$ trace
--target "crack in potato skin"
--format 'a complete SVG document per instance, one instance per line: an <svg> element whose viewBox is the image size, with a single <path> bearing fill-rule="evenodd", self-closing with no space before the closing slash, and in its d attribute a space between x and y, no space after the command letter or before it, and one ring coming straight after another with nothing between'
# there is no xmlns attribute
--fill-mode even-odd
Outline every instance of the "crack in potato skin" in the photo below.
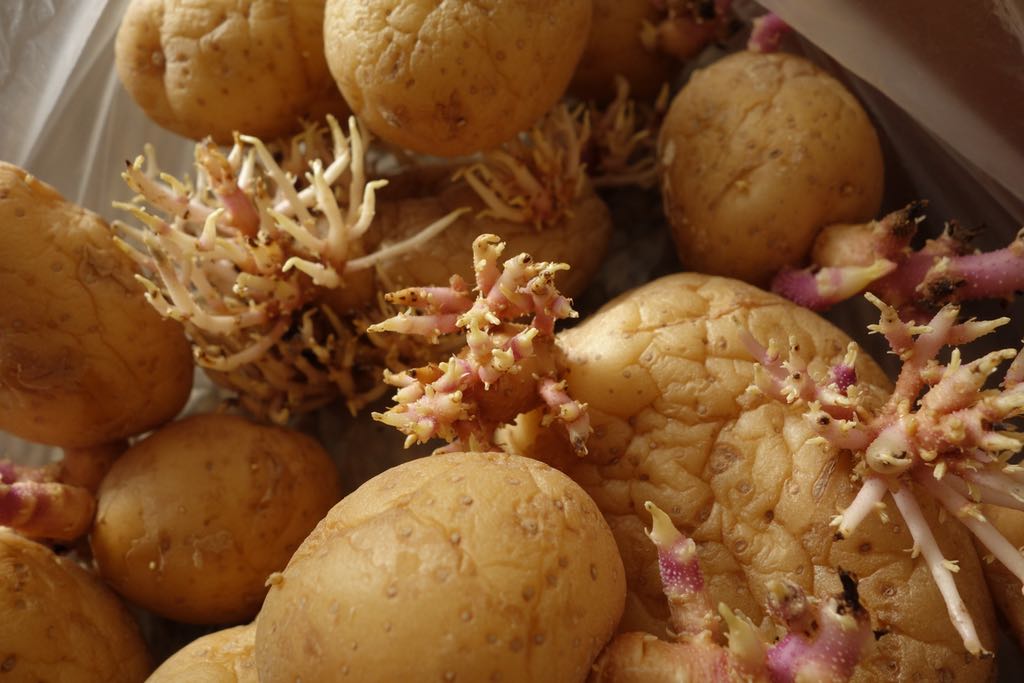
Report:
<svg viewBox="0 0 1024 683"><path fill-rule="evenodd" d="M556 103L565 90L588 37L592 10L589 0L495 0L476 2L465 0L378 0L363 3L329 0L326 7L324 29L328 67L354 112L382 139L416 151L441 156L460 156L495 147L531 125Z"/></svg>
<svg viewBox="0 0 1024 683"><path fill-rule="evenodd" d="M332 673L346 669L354 680L400 680L413 672L417 680L583 681L592 661L613 632L622 608L624 580L615 544L599 511L575 483L543 463L498 453L442 454L406 463L372 479L334 508L301 546L269 594L257 625L257 662L262 680L327 680ZM304 658L299 672L296 657Z"/></svg>
<svg viewBox="0 0 1024 683"><path fill-rule="evenodd" d="M108 228L99 216L65 201L55 190L14 166L0 163L0 226L4 226L0 250L0 376L0 428L30 440L68 447L89 447L143 432L171 418L185 403L192 383L192 359L187 342L179 324L161 319L143 299L141 287L134 280L131 261L116 248Z"/></svg>
<svg viewBox="0 0 1024 683"><path fill-rule="evenodd" d="M810 441L814 434L797 409L760 398L738 403L751 381L753 364L737 333L744 327L759 339L796 337L813 374L824 373L829 364L843 358L848 338L818 316L740 282L694 274L681 274L660 279L612 302L578 326L559 335L572 397L589 404L594 430L587 459L573 458L559 441L542 435L531 445L526 423L512 438L517 448L561 467L593 497L609 521L623 557L628 583L627 608L619 631L642 630L664 637L667 615L653 546L644 535L643 501L650 500L667 512L677 526L696 541L712 600L741 610L756 622L764 617L765 583L773 578L787 578L820 597L837 591L836 565L859 576L861 594L875 628L890 631L870 646L853 680L930 680L940 671L958 681L987 680L992 660L970 660L924 563L910 559L911 539L893 507L889 524L872 517L849 540L834 542L830 517L854 498L850 455ZM973 612L987 648L994 644L995 627L991 603L970 538L958 522L937 523L937 507L922 498L924 512L939 533L945 556L962 560L957 584ZM859 378L888 392L889 383L879 368L862 354L857 367Z"/></svg>
<svg viewBox="0 0 1024 683"><path fill-rule="evenodd" d="M796 265L807 255L817 231L832 223L867 221L875 216L880 208L883 186L883 162L877 135L859 102L837 81L803 58L785 54L757 54L745 52L731 55L696 73L670 106L658 141L664 205L681 261L703 272L739 278L762 286L782 265Z"/></svg>

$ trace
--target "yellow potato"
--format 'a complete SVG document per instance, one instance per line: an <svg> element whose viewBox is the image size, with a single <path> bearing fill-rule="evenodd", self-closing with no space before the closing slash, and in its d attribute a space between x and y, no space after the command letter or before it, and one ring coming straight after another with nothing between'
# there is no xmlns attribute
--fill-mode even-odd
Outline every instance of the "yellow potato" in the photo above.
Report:
<svg viewBox="0 0 1024 683"><path fill-rule="evenodd" d="M181 325L161 319L144 299L130 259L118 250L103 219L63 199L54 189L11 164L0 163L0 429L29 440L72 448L96 446L148 430L172 418L184 405L192 384L192 358Z"/></svg>
<svg viewBox="0 0 1024 683"><path fill-rule="evenodd" d="M587 40L591 16L591 0L499 0L484 4L463 0L438 4L432 0L327 0L324 28L327 60L333 76L352 109L375 134L388 141L416 151L441 156L463 155L494 147L531 126L562 97Z"/></svg>
<svg viewBox="0 0 1024 683"><path fill-rule="evenodd" d="M451 168L441 168L432 179L429 172L411 172L412 178L399 177L396 186L382 189L376 217L368 239L390 243L412 236L416 231L458 208L469 207L472 213L463 216L440 234L416 249L378 266L377 271L387 290L416 285L446 284L452 274L458 274L470 283L474 282L472 251L473 240L480 234L496 234L507 244L504 254L507 259L524 252L538 260L567 263L572 267L558 276L558 289L572 298L582 293L601 265L612 230L611 216L606 205L588 184L567 215L553 225L537 228L530 224L497 219L478 215L486 206L465 182L449 182Z"/></svg>
<svg viewBox="0 0 1024 683"><path fill-rule="evenodd" d="M235 415L200 415L169 424L126 452L114 465L101 485L91 544L100 574L115 590L132 601L165 617L192 623L226 623L254 617L266 593L265 580L269 574L284 567L294 550L340 496L336 469L320 445L310 437L284 428L257 425Z"/></svg>
<svg viewBox="0 0 1024 683"><path fill-rule="evenodd" d="M0 527L0 680L15 682L55 681L61 683L141 683L151 669L150 658L136 624L115 596L102 583L69 560L58 557L49 549Z"/></svg>
<svg viewBox="0 0 1024 683"><path fill-rule="evenodd" d="M275 578L257 623L256 659L261 682L294 681L520 681L570 683L583 681L595 656L610 637L621 614L624 587L621 562L609 530L591 500L567 477L538 461L496 453L461 453L431 456L398 466L372 479L337 505L302 545L282 574Z"/></svg>
<svg viewBox="0 0 1024 683"><path fill-rule="evenodd" d="M594 0L593 20L587 44L569 87L569 92L581 98L602 102L610 100L615 96L615 78L622 75L629 83L631 96L640 100L651 100L672 77L677 64L675 60L666 54L643 44L641 37L645 22L652 26L660 22L665 12L649 0Z"/></svg>
<svg viewBox="0 0 1024 683"><path fill-rule="evenodd" d="M659 577L655 547L643 533L650 520L642 505L649 499L670 515L674 523L696 542L713 606L722 602L761 622L769 580L786 578L819 597L839 592L838 565L860 577L859 592L875 628L886 632L867 649L854 681L903 680L987 680L993 660L968 657L924 560L911 558L912 539L890 500L888 524L871 515L848 540L836 541L830 518L851 501L857 489L850 480L851 455L815 442L803 410L763 398L740 403L753 378L753 364L739 334L744 328L763 343L795 337L814 377L843 358L849 338L817 315L741 282L690 273L658 279L619 298L557 338L566 359L569 394L588 405L594 429L586 459L573 456L562 436L532 445L520 432L517 450L547 458L563 469L592 496L615 534L627 573L628 595L621 631L647 631L665 638L667 606ZM956 582L987 649L995 648L994 612L970 536L960 524L937 524L937 505L917 496L946 557L960 559ZM889 384L879 368L862 353L857 363L858 378L881 388Z"/></svg>
<svg viewBox="0 0 1024 683"><path fill-rule="evenodd" d="M298 129L300 117L318 117L330 111L341 117L348 111L328 73L323 46L323 0L132 0L126 11L115 43L117 72L123 84L145 113L158 124L183 136L199 139L209 135L220 144L230 144L234 130L264 138L280 137Z"/></svg>
<svg viewBox="0 0 1024 683"><path fill-rule="evenodd" d="M994 602L1008 625L1010 634L1014 637L1020 646L1024 649L1024 598L1021 581L999 560L983 564L986 580ZM988 521L1017 548L1024 546L1024 511L990 505L986 505L982 511ZM992 553L977 540L975 544L981 556L987 556Z"/></svg>
<svg viewBox="0 0 1024 683"><path fill-rule="evenodd" d="M837 81L803 58L792 55L741 52L722 59L695 74L671 104L659 138L659 163L664 205L680 259L689 270L729 276L764 285L783 265L798 265L806 256L819 229L831 223L864 221L875 217L880 207L883 185L883 163L877 135L859 102Z"/></svg>
<svg viewBox="0 0 1024 683"><path fill-rule="evenodd" d="M258 683L254 657L255 623L221 630L199 638L177 652L167 660L147 679L147 683Z"/></svg>

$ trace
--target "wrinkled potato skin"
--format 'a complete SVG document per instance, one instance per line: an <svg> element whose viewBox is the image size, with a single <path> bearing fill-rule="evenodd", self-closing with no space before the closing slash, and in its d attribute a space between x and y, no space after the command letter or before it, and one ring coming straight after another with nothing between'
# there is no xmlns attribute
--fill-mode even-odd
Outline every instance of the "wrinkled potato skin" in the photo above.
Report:
<svg viewBox="0 0 1024 683"><path fill-rule="evenodd" d="M147 679L147 683L258 683L254 655L255 623L221 630L199 638L180 650L167 660Z"/></svg>
<svg viewBox="0 0 1024 683"><path fill-rule="evenodd" d="M101 575L119 594L163 616L187 623L232 623L254 617L266 592L266 576L284 567L298 545L341 495L335 466L317 442L304 434L278 427L262 426L231 415L198 415L168 425L126 452L115 464L101 485L91 545Z"/></svg>
<svg viewBox="0 0 1024 683"><path fill-rule="evenodd" d="M654 545L643 534L650 520L642 505L649 499L668 513L676 525L696 541L713 605L723 602L759 622L763 618L768 580L788 578L819 597L834 594L840 589L836 566L858 575L861 598L872 618L872 628L890 631L870 646L854 678L855 682L930 680L950 673L955 681L985 681L993 661L968 658L924 561L910 559L911 538L890 501L890 524L869 517L849 540L834 542L830 518L853 499L849 454L809 442L813 434L799 409L756 397L745 410L738 402L752 381L752 361L738 334L744 326L762 343L795 335L813 375L820 376L844 355L849 338L815 314L741 282L695 274L680 274L659 279L617 299L558 338L569 371L568 388L573 398L588 403L594 431L585 460L570 454L560 433L534 445L537 454L561 467L594 498L615 534L627 572L627 605L619 632L646 631L665 638L667 607L661 588ZM960 524L938 524L936 506L918 496L946 557L961 559L957 583L987 649L995 646L993 609L969 535ZM862 352L856 365L860 379L888 390L888 382L877 366Z"/></svg>
<svg viewBox="0 0 1024 683"><path fill-rule="evenodd" d="M60 683L142 683L151 669L150 658L136 624L115 596L99 581L72 562L59 557L47 548L0 527L0 680L13 682L56 681Z"/></svg>
<svg viewBox="0 0 1024 683"><path fill-rule="evenodd" d="M986 580L994 602L1005 620L1013 637L1024 649L1024 598L1021 583L1000 561L996 560L990 563L983 563ZM1024 547L1024 512L985 504L983 513L996 529L1006 537L1015 548ZM992 554L976 539L975 544L980 555L985 556Z"/></svg>
<svg viewBox="0 0 1024 683"><path fill-rule="evenodd" d="M280 137L298 129L300 117L318 118L329 111L343 118L348 110L329 74L323 50L323 0L132 0L126 11L115 43L117 72L126 89L152 120L175 133L198 140L210 134L218 144L230 144L234 130L266 139Z"/></svg>
<svg viewBox="0 0 1024 683"><path fill-rule="evenodd" d="M499 453L465 453L430 456L398 466L372 479L336 506L301 546L278 581L274 582L257 622L256 657L262 683L297 680L324 681L520 681L569 683L583 681L593 660L613 632L621 613L624 588L621 561L605 522L591 500L571 480L543 463Z"/></svg>
<svg viewBox="0 0 1024 683"><path fill-rule="evenodd" d="M458 156L493 148L531 126L563 96L587 40L592 11L591 0L494 0L484 3L461 0L374 0L370 2L327 0L324 27L327 61L339 88L359 118L379 137L408 149L439 156Z"/></svg>
<svg viewBox="0 0 1024 683"><path fill-rule="evenodd" d="M192 357L181 325L161 319L143 298L141 286L134 279L133 263L115 246L108 227L99 216L66 201L52 188L15 166L0 162L0 419L0 429L25 439L70 448L95 446L148 430L172 418L185 405L192 383Z"/></svg>
<svg viewBox="0 0 1024 683"><path fill-rule="evenodd" d="M640 40L644 20L655 25L663 19L665 13L649 0L594 0L593 18L588 41L569 87L569 92L581 99L608 102L615 96L615 77L622 76L630 83L630 96L639 100L653 100L658 94L660 89L672 78L676 63L672 58L658 51L647 49Z"/></svg>
<svg viewBox="0 0 1024 683"><path fill-rule="evenodd" d="M695 73L671 105L658 140L663 202L681 261L693 271L738 278L762 286L784 265L798 265L809 251L817 231L830 223L866 221L879 212L883 186L883 162L878 139L869 119L855 98L837 81L807 61L794 55L739 52Z"/></svg>
<svg viewBox="0 0 1024 683"><path fill-rule="evenodd" d="M396 187L394 194L382 189L371 238L391 243L406 238L455 209L467 206L472 210L420 248L380 265L376 271L387 289L419 285L444 285L453 274L458 274L469 283L474 283L472 243L479 234L495 234L506 242L503 260L525 252L537 260L569 263L570 270L561 272L557 278L558 288L567 296L574 297L583 292L602 264L612 229L612 220L607 206L589 185L572 207L572 214L554 225L538 229L532 225L478 216L486 207L469 186L462 182L450 183L445 175L438 183L427 182L405 196L400 195L405 188Z"/></svg>

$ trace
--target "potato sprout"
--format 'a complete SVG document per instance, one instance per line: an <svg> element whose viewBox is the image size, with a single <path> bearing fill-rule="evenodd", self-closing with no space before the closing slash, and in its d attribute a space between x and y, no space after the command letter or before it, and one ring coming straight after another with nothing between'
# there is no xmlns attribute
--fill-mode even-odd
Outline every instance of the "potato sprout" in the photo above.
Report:
<svg viewBox="0 0 1024 683"><path fill-rule="evenodd" d="M358 405L375 396L377 382L358 376L360 365L381 367L384 352L362 334L365 324L342 318L318 302L323 291L345 287L347 275L372 268L381 261L417 247L452 223L460 212L452 212L407 239L366 255L361 241L375 215L375 191L387 181L366 179L364 132L353 118L346 137L335 119L328 117L332 150L327 158L312 157L311 133L304 133L289 149L284 165L306 169L301 176L285 171L269 147L257 138L240 135L227 155L208 142L196 146L197 179L195 185L158 172L151 157L147 169L141 156L124 172L124 179L150 209L133 204L116 204L134 215L143 226L115 223L119 244L135 259L143 274L137 277L147 288L147 299L163 316L183 322L192 341L195 361L221 383L239 392L243 404L256 414L284 422L291 413L313 409L340 393ZM362 308L373 308L378 302L371 298Z"/></svg>
<svg viewBox="0 0 1024 683"><path fill-rule="evenodd" d="M990 524L980 510L982 502L1024 510L1024 470L1008 460L1021 449L1024 437L1002 423L1024 413L1024 354L1009 349L993 352L969 363L962 363L958 346L974 340L1009 322L1009 318L956 324L958 308L948 304L924 326L902 321L894 308L869 294L868 299L881 310L880 323L869 329L882 334L903 363L893 394L879 410L868 409L852 366L858 352L852 343L844 361L832 367L828 379L812 379L793 345L786 361L773 341L766 350L748 334L745 342L760 364L752 389L789 403L804 402L809 406L805 417L823 439L835 447L852 451L860 461L854 473L863 483L854 501L833 520L838 539L847 538L872 511L884 513L883 497L890 493L914 540L913 555L922 554L946 604L950 616L968 651L976 656L984 652L970 614L953 581L958 561L945 558L921 511L915 493L928 494L965 525L986 548L1020 579L1024 579L1024 556ZM1003 361L1013 359L999 389L984 389L985 382ZM937 361L937 354L943 346L954 347L948 364Z"/></svg>
<svg viewBox="0 0 1024 683"><path fill-rule="evenodd" d="M660 576L669 605L674 642L668 644L651 635L636 632L623 634L613 641L596 663L592 683L662 680L705 680L713 670L715 680L848 682L871 635L869 618L859 601L856 583L850 575L840 571L843 592L819 605L797 585L787 581L773 581L768 587L767 612L786 634L774 642L766 638L748 617L721 602L715 610L708 594L694 541L677 530L666 513L649 501L644 504L654 521L647 537L657 546ZM727 641L723 644L722 622L727 626Z"/></svg>
<svg viewBox="0 0 1024 683"><path fill-rule="evenodd" d="M440 437L451 442L447 450L494 450L494 429L539 405L546 406L546 422L558 420L566 426L574 451L585 455L590 426L585 406L569 398L554 366L552 340L555 320L576 317L570 301L559 294L553 283L554 275L568 265L534 261L525 253L508 260L499 269L498 260L505 246L495 235L480 235L473 244L477 294L475 301L463 279L453 276L449 287L416 287L389 294L389 302L410 306L410 311L373 326L371 330L421 335L436 340L439 335L466 331L467 351L444 362L397 374L386 374L385 381L398 388L395 407L372 416L408 435L406 446ZM529 315L533 317L526 326L512 321ZM521 394L525 385L527 394L514 401L513 394Z"/></svg>

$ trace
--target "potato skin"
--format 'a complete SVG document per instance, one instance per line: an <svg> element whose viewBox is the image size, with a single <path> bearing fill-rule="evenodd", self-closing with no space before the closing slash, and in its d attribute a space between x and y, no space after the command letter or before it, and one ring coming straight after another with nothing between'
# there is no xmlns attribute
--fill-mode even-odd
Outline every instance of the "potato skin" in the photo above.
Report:
<svg viewBox="0 0 1024 683"><path fill-rule="evenodd" d="M569 87L570 93L583 99L607 102L615 96L615 78L622 75L630 85L630 96L639 100L653 100L659 91L672 77L677 64L673 58L656 50L647 49L641 41L641 32L644 22L656 24L663 19L665 13L649 0L593 0L594 6L591 29L585 49Z"/></svg>
<svg viewBox="0 0 1024 683"><path fill-rule="evenodd" d="M488 233L497 235L506 242L504 259L526 252L537 260L569 263L571 269L558 274L558 289L572 298L583 292L602 264L612 230L612 220L607 206L588 184L572 208L572 212L556 224L539 229L528 224L477 216L486 206L465 182L449 182L447 173L436 183L425 177L420 184L411 179L416 188L402 188L401 177L393 191L391 186L382 189L370 239L394 242L409 236L455 209L468 206L473 213L461 217L443 232L419 248L378 266L377 271L382 281L390 288L445 284L452 274L458 274L470 283L474 282L472 244L477 235Z"/></svg>
<svg viewBox="0 0 1024 683"><path fill-rule="evenodd" d="M585 460L570 453L562 436L530 445L528 438L516 445L519 451L551 461L580 483L604 513L619 545L627 575L627 606L619 631L646 631L665 638L667 606L661 590L655 549L643 532L650 520L642 505L649 499L668 513L679 529L696 540L713 606L722 602L761 622L768 580L786 578L821 597L839 591L838 565L860 577L860 595L875 628L889 630L868 647L853 682L932 680L983 681L992 671L992 660L968 658L924 561L909 558L912 539L890 502L891 523L869 517L849 540L834 541L830 518L854 498L850 454L816 444L800 409L762 398L740 402L753 378L753 364L738 332L746 327L759 341L795 337L815 377L844 357L849 338L822 318L787 301L737 281L696 274L679 274L662 278L620 297L558 337L568 371L568 389L573 398L588 403L594 431ZM992 606L969 534L961 525L937 522L937 507L924 496L917 496L947 558L961 559L956 581L986 647L994 648L995 626ZM856 365L860 380L888 390L888 381L874 362L862 352Z"/></svg>
<svg viewBox="0 0 1024 683"><path fill-rule="evenodd" d="M254 657L255 623L229 628L203 636L185 646L168 659L147 679L147 683L258 683Z"/></svg>
<svg viewBox="0 0 1024 683"><path fill-rule="evenodd" d="M433 0L327 0L324 27L327 61L331 72L352 109L375 134L388 141L419 152L441 156L458 156L492 148L531 126L563 95L587 40L591 18L591 0L496 0L486 3L460 0L438 3Z"/></svg>
<svg viewBox="0 0 1024 683"><path fill-rule="evenodd" d="M49 549L0 526L0 681L58 681L62 683L141 683L151 669L150 658L136 624L115 595L98 580L71 561L57 556Z"/></svg>
<svg viewBox="0 0 1024 683"><path fill-rule="evenodd" d="M1019 646L1024 648L1024 597L1020 580L997 559L990 563L986 562L982 565L987 583L995 604L1008 625L1010 634L1015 638ZM986 518L1016 548L1024 547L1024 511L989 505L985 505L982 510ZM975 538L975 546L982 557L992 554Z"/></svg>
<svg viewBox="0 0 1024 683"><path fill-rule="evenodd" d="M834 222L861 222L875 217L880 208L883 186L883 161L877 136L863 108L842 85L805 59L792 55L741 52L727 57L696 73L671 104L659 138L659 164L664 206L681 261L690 270L738 278L762 286L784 265L798 265L808 252L818 230Z"/></svg>
<svg viewBox="0 0 1024 683"><path fill-rule="evenodd" d="M163 616L188 623L228 623L253 618L263 600L266 576L284 567L296 547L341 495L335 467L319 444L307 435L283 428L258 425L240 417L228 415L198 415L168 425L127 451L114 465L99 489L96 521L90 541L100 574L122 596Z"/></svg>
<svg viewBox="0 0 1024 683"><path fill-rule="evenodd" d="M301 679L315 681L520 681L569 683L584 680L592 660L610 637L621 614L624 587L621 562L610 534L594 503L567 477L538 461L495 453L457 453L432 456L407 463L376 476L336 506L298 550L286 570L273 584L257 623L256 660L262 683Z"/></svg>
<svg viewBox="0 0 1024 683"><path fill-rule="evenodd" d="M123 18L115 44L117 74L128 91L152 120L175 133L198 140L210 134L219 144L231 144L233 131L273 139L298 129L300 117L332 112L343 118L348 110L329 74L323 50L323 0L132 0Z"/></svg>
<svg viewBox="0 0 1024 683"><path fill-rule="evenodd" d="M180 324L162 319L144 299L129 258L118 250L102 218L63 199L54 189L15 166L0 162L0 407L0 429L32 441L73 448L95 446L148 430L172 418L183 407L191 388L193 369L189 345Z"/></svg>

